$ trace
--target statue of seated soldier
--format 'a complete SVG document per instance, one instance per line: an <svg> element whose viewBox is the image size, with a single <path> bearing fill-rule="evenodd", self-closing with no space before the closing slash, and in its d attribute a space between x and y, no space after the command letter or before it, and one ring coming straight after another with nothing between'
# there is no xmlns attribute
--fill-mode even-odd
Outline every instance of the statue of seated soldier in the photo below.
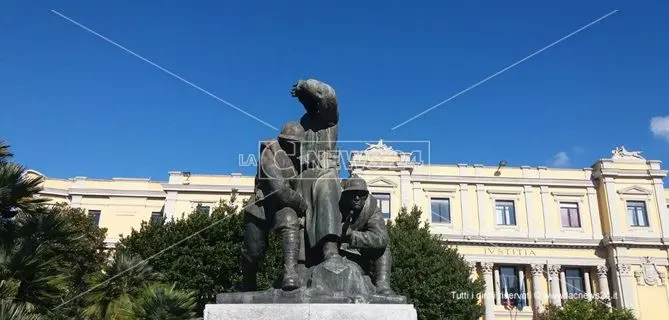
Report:
<svg viewBox="0 0 669 320"><path fill-rule="evenodd" d="M340 200L339 205L342 216L342 236L340 250L343 256L359 264L366 274L370 275L375 286L377 294L386 295L395 295L390 285L391 267L391 256L390 241L384 218L375 198L370 193L364 180L356 175L342 182L343 189Z"/></svg>

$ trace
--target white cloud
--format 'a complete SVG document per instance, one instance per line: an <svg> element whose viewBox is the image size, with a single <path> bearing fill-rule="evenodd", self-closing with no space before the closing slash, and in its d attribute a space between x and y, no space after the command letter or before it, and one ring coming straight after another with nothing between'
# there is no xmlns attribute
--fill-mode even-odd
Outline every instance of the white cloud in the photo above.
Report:
<svg viewBox="0 0 669 320"><path fill-rule="evenodd" d="M553 158L551 162L551 165L555 167L564 167L569 165L569 161L570 159L565 151L559 151Z"/></svg>
<svg viewBox="0 0 669 320"><path fill-rule="evenodd" d="M651 118L650 124L650 129L655 136L663 138L669 141L669 116L658 116Z"/></svg>

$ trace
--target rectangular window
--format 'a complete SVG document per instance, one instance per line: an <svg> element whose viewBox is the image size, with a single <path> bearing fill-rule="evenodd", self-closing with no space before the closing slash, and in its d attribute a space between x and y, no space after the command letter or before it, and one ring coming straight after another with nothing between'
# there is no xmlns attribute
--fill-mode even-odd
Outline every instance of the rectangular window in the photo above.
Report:
<svg viewBox="0 0 669 320"><path fill-rule="evenodd" d="M567 227L580 228L581 226L579 210L577 203L560 203L560 211L561 221L562 227Z"/></svg>
<svg viewBox="0 0 669 320"><path fill-rule="evenodd" d="M161 212L152 212L151 215L150 222L153 223L161 223L163 220L163 213Z"/></svg>
<svg viewBox="0 0 669 320"><path fill-rule="evenodd" d="M390 219L391 215L390 204L390 194L388 193L377 193L372 195L376 198L378 207L380 208L382 212L385 219Z"/></svg>
<svg viewBox="0 0 669 320"><path fill-rule="evenodd" d="M88 217L91 218L96 226L99 226L100 217L101 215L101 211L99 210L88 210Z"/></svg>
<svg viewBox="0 0 669 320"><path fill-rule="evenodd" d="M575 299L586 298L584 277L581 269L575 268L565 268L565 273L566 287L569 299Z"/></svg>
<svg viewBox="0 0 669 320"><path fill-rule="evenodd" d="M196 210L198 214L210 215L210 207L208 206L198 205Z"/></svg>
<svg viewBox="0 0 669 320"><path fill-rule="evenodd" d="M432 222L437 223L451 223L450 208L450 199L446 198L433 198L429 201L431 202L431 218Z"/></svg>
<svg viewBox="0 0 669 320"><path fill-rule="evenodd" d="M500 301L502 305L507 305L516 306L521 295L520 284L518 274L518 270L516 267L503 266L499 267L500 280L499 278L501 301Z"/></svg>
<svg viewBox="0 0 669 320"><path fill-rule="evenodd" d="M628 219L631 226L644 227L650 226L649 225L646 208L646 203L643 201L627 201L627 205Z"/></svg>
<svg viewBox="0 0 669 320"><path fill-rule="evenodd" d="M495 201L497 221L497 225L516 225L515 209L513 201L502 200Z"/></svg>

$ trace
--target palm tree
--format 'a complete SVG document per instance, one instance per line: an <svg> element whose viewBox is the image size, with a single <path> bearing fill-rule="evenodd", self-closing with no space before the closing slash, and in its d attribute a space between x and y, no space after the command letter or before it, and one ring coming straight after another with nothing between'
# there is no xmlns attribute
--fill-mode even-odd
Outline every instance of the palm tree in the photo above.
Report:
<svg viewBox="0 0 669 320"><path fill-rule="evenodd" d="M27 177L25 174L25 168L18 164L8 161L13 155L9 150L9 145L0 139L0 218L5 219L11 218L19 212L30 212L38 208L41 204L45 203L46 199L38 198L38 194L41 190L41 185L43 182L43 177Z"/></svg>
<svg viewBox="0 0 669 320"><path fill-rule="evenodd" d="M65 294L67 287L66 270L63 270L62 260L54 249L54 244L65 245L73 243L76 239L75 233L61 216L21 212L10 220L0 220L0 299L12 301L23 304L30 310L47 310L57 305L61 297Z"/></svg>
<svg viewBox="0 0 669 320"><path fill-rule="evenodd" d="M195 318L196 299L193 292L186 292L175 289L175 285L169 285L158 283L147 286L137 297L134 297L130 306L124 309L123 318L130 320L181 320Z"/></svg>
<svg viewBox="0 0 669 320"><path fill-rule="evenodd" d="M121 254L117 254L112 262L101 275L91 281L92 287L86 295L88 306L84 311L85 315L94 319L107 320L123 318L124 309L127 309L134 297L139 295L143 289L152 283L161 279L161 275L154 271L146 261L134 256L129 256Z"/></svg>
<svg viewBox="0 0 669 320"><path fill-rule="evenodd" d="M26 178L24 167L8 161L12 155L7 144L0 140L0 303L0 316L5 317L11 315L11 319L24 319L19 316L28 312L46 313L60 301L67 289L67 279L58 248L71 246L77 239L77 231L61 215L47 214L42 200L35 197L40 190L41 178Z"/></svg>

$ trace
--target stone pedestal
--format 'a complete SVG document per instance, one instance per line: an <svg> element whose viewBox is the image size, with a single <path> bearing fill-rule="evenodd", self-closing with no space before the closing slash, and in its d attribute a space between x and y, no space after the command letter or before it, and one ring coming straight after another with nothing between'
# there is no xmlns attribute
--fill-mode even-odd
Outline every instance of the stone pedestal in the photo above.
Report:
<svg viewBox="0 0 669 320"><path fill-rule="evenodd" d="M204 320L301 320L417 320L417 313L413 306L408 304L311 304L298 303L297 304L207 304L204 311Z"/></svg>

